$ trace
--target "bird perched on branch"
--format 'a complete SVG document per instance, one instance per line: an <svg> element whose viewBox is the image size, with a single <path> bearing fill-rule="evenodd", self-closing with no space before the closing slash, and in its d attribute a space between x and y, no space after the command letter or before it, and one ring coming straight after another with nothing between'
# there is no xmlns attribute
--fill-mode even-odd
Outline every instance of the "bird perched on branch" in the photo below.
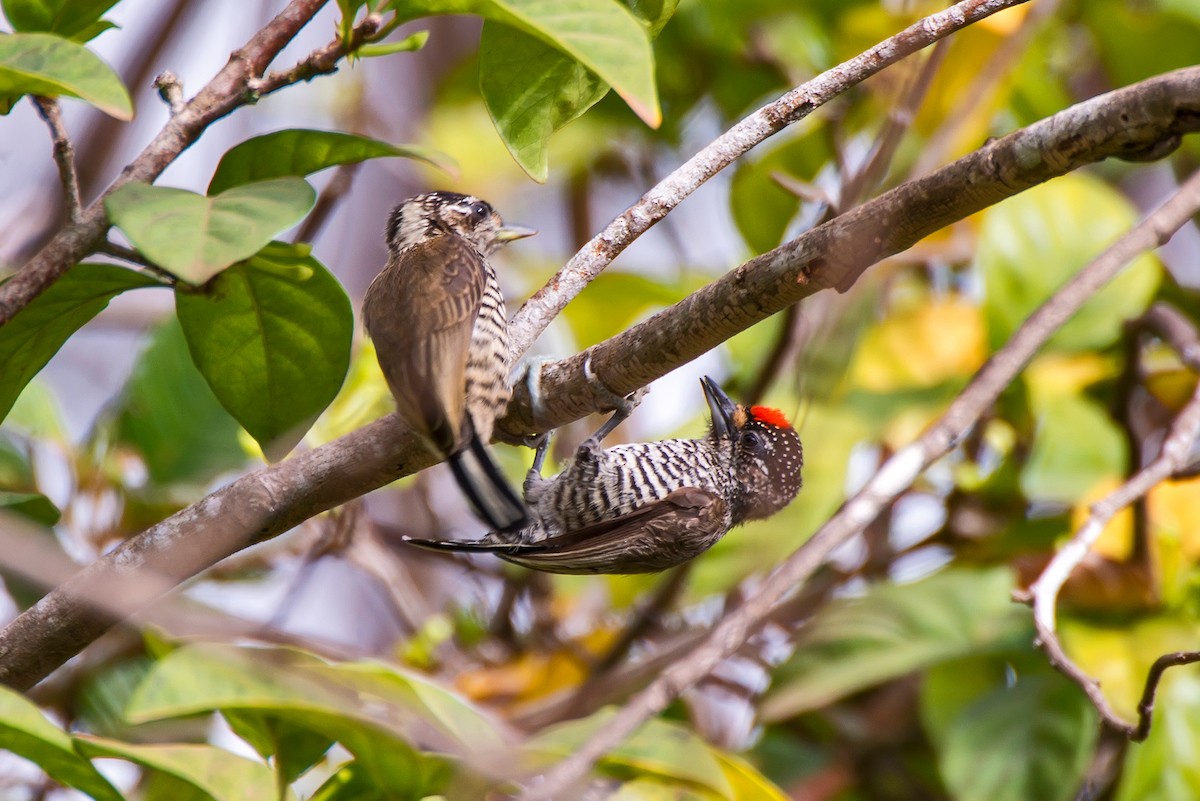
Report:
<svg viewBox="0 0 1200 801"><path fill-rule="evenodd" d="M802 447L797 433L779 409L736 404L707 376L701 381L713 421L707 437L619 445L605 449L599 443L629 412L620 410L595 434L581 445L568 467L553 479L540 476L547 443L543 441L525 484L525 499L536 515L531 524L519 530L492 533L479 541L428 541L408 539L412 544L435 550L487 552L514 563L545 572L630 574L658 572L683 563L706 551L735 525L773 515L793 500L801 487Z"/></svg>
<svg viewBox="0 0 1200 801"><path fill-rule="evenodd" d="M511 394L509 376L509 341L504 298L488 256L501 244L535 234L535 230L506 224L488 203L478 198L451 192L433 192L412 197L393 209L387 225L388 262L364 294L363 322L376 347L377 357L400 414L437 454L448 459L459 485L478 514L496 531L527 525L527 509L505 479L486 448L497 418L504 413Z"/></svg>

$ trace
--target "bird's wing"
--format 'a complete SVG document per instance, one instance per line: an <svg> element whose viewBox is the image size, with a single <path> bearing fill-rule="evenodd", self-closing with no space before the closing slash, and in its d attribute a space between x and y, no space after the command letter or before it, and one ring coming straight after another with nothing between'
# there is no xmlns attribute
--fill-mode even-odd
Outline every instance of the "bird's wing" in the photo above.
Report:
<svg viewBox="0 0 1200 801"><path fill-rule="evenodd" d="M391 261L370 285L363 302L363 323L374 342L381 367L402 416L432 440L446 454L456 449L461 439L465 397L465 371L472 333L479 311L487 279L483 257L461 237L447 233L410 248Z"/></svg>
<svg viewBox="0 0 1200 801"><path fill-rule="evenodd" d="M579 574L626 574L659 572L694 558L720 539L728 527L725 499L715 493L697 488L682 488L657 501L643 506L626 515L586 526L566 534L528 544L473 541L436 541L405 539L410 543L430 550L488 552L508 561L543 572Z"/></svg>

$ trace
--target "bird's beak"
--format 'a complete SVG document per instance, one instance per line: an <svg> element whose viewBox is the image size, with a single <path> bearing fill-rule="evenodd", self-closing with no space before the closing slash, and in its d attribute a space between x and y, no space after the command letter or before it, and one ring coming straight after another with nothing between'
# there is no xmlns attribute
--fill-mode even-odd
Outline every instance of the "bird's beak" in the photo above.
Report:
<svg viewBox="0 0 1200 801"><path fill-rule="evenodd" d="M737 411L737 407L711 377L706 376L701 379L702 387L711 413L713 432L718 438L727 438L733 435L734 424L734 418Z"/></svg>
<svg viewBox="0 0 1200 801"><path fill-rule="evenodd" d="M506 225L497 230L496 236L496 240L502 243L506 243L515 240L529 237L536 234L537 230L529 227L517 225Z"/></svg>

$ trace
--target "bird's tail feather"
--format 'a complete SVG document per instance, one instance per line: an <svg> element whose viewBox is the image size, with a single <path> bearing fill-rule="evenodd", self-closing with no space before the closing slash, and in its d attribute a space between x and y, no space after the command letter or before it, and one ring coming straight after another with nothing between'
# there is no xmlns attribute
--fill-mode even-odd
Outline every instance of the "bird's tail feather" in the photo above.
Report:
<svg viewBox="0 0 1200 801"><path fill-rule="evenodd" d="M543 549L540 544L531 544L496 542L483 540L426 540L403 536L402 541L421 548L434 551L473 552L484 552L504 554L518 554L538 551Z"/></svg>
<svg viewBox="0 0 1200 801"><path fill-rule="evenodd" d="M466 445L449 456L450 466L457 482L477 514L495 531L507 531L526 526L529 521L527 508L492 458L487 447L471 427Z"/></svg>

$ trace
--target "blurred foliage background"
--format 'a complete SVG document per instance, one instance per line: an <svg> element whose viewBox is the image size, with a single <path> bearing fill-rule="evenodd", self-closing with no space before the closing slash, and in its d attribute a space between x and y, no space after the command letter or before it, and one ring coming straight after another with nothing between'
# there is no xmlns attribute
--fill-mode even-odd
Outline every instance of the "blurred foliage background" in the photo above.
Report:
<svg viewBox="0 0 1200 801"><path fill-rule="evenodd" d="M528 573L486 557L449 559L403 547L398 538L482 534L441 467L404 480L225 561L182 589L141 627L116 629L25 697L0 691L0 743L23 757L0 754L0 792L7 798L62 798L61 784L98 798L482 798L499 778L561 758L666 664L685 657L720 615L754 593L757 580L799 546L887 456L913 439L1042 300L1200 165L1200 140L1192 136L1169 159L1153 164L1105 163L1036 188L949 228L870 270L847 294L819 294L662 380L613 440L697 436L705 429L697 377L712 373L733 396L778 406L796 420L805 446L805 490L783 514L736 530L691 566L659 577L562 577ZM587 797L630 799L804 799L812 801L1200 798L1200 672L1180 668L1164 682L1150 739L1132 746L1102 734L1088 699L1035 652L1028 609L1010 602L1102 496L1150 459L1197 377L1135 322L1153 303L1168 303L1200 322L1200 233L1190 225L1167 247L1138 259L1064 327L966 439L793 597L737 655L601 764ZM651 129L613 92L585 113L567 103L524 131L505 113L504 57L533 43L472 17L434 16L401 28L393 39L428 29L425 49L358 60L335 75L270 97L215 127L168 170L164 183L201 192L221 155L236 143L279 128L322 127L404 145L407 157L345 163L314 176L318 210L301 227L308 251L281 250L275 262L336 277L354 306L384 259L382 225L392 204L425 187L470 191L543 234L498 256L512 309L614 215L741 116L941 6L896 0L627 0L653 39L661 127ZM751 257L864 200L1082 99L1200 60L1200 4L1193 0L1037 0L984 21L889 69L760 146L641 239L567 308L536 346L542 354L566 356L616 334ZM159 290L121 293L24 387L0 430L0 504L35 528L41 563L84 563L261 462L260 444L281 432L246 433L195 366L196 348ZM1116 521L1063 593L1064 643L1120 713L1132 719L1148 665L1161 653L1196 647L1200 613L1200 478L1168 481ZM164 117L148 77L170 66L194 91L280 4L126 0L108 14L119 25L93 42L133 92L137 116L129 125L67 103L86 200L96 195ZM3 120L0 267L17 268L62 222L46 131L25 101ZM392 404L357 325L346 379L298 447L317 446L389 412ZM0 616L10 618L35 600L49 577L7 568ZM284 52L299 57L325 40L340 18L332 5ZM333 302L304 311L325 341L348 336ZM565 459L598 420L560 430L554 456ZM579 98L601 93L593 73L545 48L580 74ZM519 481L530 452L499 447L506 468Z"/></svg>

